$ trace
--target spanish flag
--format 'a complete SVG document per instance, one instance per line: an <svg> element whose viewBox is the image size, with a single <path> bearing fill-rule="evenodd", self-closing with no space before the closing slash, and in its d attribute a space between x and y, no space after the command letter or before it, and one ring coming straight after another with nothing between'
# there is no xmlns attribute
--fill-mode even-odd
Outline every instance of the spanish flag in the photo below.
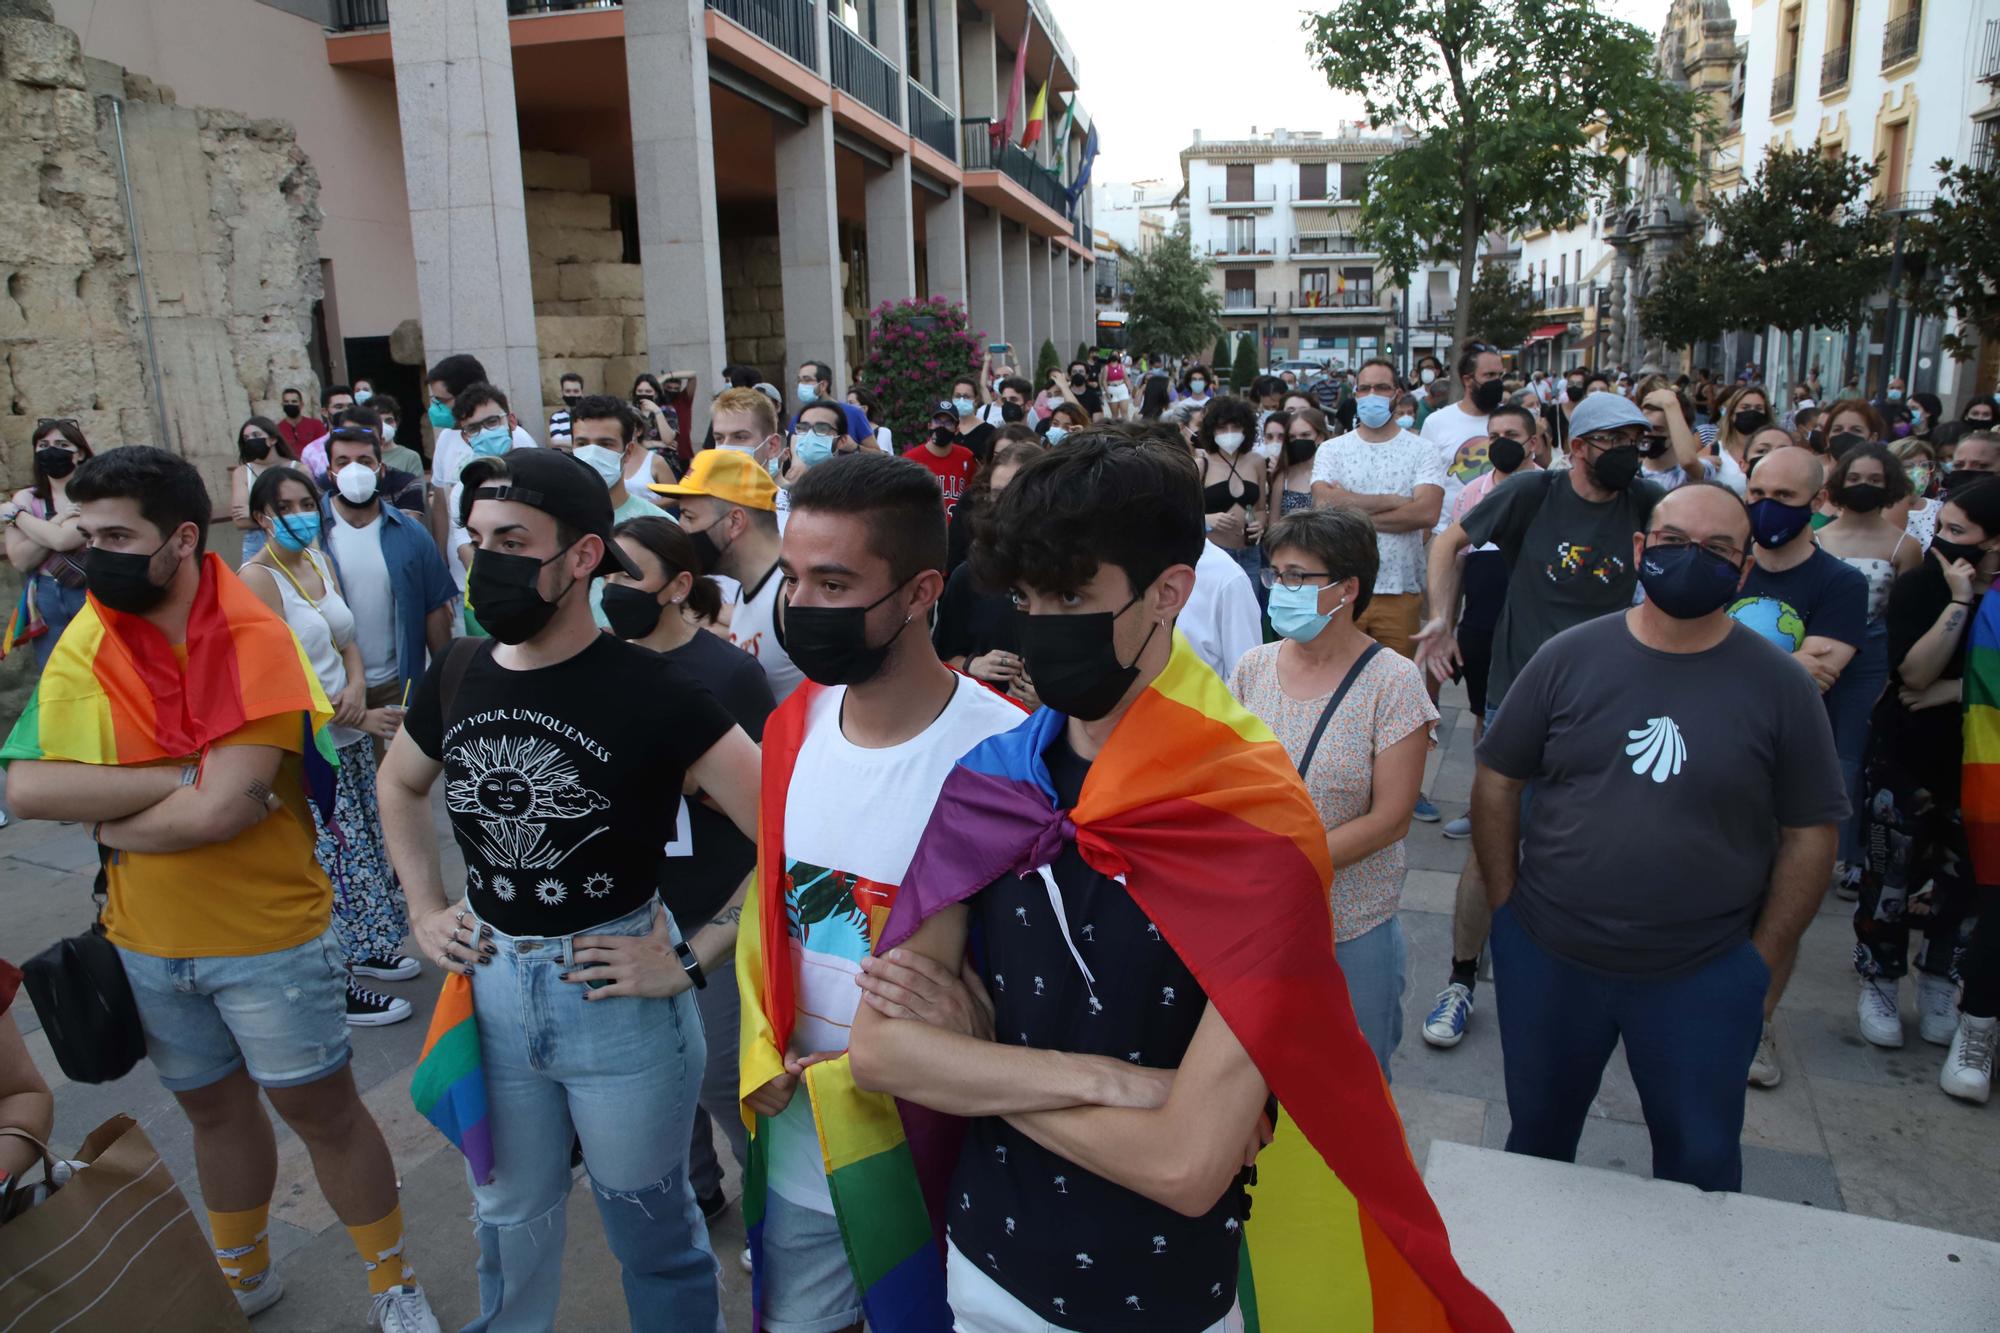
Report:
<svg viewBox="0 0 2000 1333"><path fill-rule="evenodd" d="M1023 149L1030 148L1038 141L1046 126L1049 84L1045 82L1040 89L1032 105L1019 144Z"/></svg>

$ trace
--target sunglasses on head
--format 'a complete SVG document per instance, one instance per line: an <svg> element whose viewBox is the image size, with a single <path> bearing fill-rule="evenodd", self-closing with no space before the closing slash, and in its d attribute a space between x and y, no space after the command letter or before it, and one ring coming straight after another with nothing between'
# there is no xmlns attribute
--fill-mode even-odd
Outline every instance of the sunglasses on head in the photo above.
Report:
<svg viewBox="0 0 2000 1333"><path fill-rule="evenodd" d="M53 428L64 426L76 427L80 425L76 417L46 417L38 419L33 433L38 436Z"/></svg>

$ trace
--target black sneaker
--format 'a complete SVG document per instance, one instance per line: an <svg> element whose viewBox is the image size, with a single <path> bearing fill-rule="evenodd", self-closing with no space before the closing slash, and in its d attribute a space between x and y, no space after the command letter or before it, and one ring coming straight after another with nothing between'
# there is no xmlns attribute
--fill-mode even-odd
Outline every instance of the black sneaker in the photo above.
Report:
<svg viewBox="0 0 2000 1333"><path fill-rule="evenodd" d="M419 975L421 968L417 960L407 956L391 956L379 958L367 958L354 961L350 969L354 974L381 980L398 981L412 979Z"/></svg>
<svg viewBox="0 0 2000 1333"><path fill-rule="evenodd" d="M413 1010L408 1000L390 997L364 987L350 974L347 985L346 1023L357 1026L384 1026L403 1021L411 1017Z"/></svg>
<svg viewBox="0 0 2000 1333"><path fill-rule="evenodd" d="M712 1194L698 1197L697 1201L705 1220L712 1222L727 1210L730 1201L722 1189L718 1187Z"/></svg>

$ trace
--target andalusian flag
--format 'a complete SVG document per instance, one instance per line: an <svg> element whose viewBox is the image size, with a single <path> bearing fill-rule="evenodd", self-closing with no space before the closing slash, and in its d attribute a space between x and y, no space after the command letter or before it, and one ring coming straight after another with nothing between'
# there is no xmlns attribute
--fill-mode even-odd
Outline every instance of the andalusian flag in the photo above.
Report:
<svg viewBox="0 0 2000 1333"><path fill-rule="evenodd" d="M973 749L947 777L876 952L907 942L923 920L1005 876L1031 874L1052 863L1072 839L1086 863L1125 887L1192 972L1253 1060L1283 1109L1275 1139L1259 1160L1237 1291L1248 1329L1284 1333L1312 1329L1381 1331L1505 1330L1506 1318L1458 1269L1440 1216L1420 1180L1376 1059L1360 1033L1334 955L1328 887L1332 874L1323 827L1286 751L1177 634L1166 669L1124 716L1091 766L1075 809L1059 809L1042 754L1067 719L1047 709Z"/></svg>
<svg viewBox="0 0 2000 1333"><path fill-rule="evenodd" d="M2000 596L1986 595L1971 629L1961 680L1964 709L1961 806L1963 824L1977 881L1982 884L2000 884Z"/></svg>
<svg viewBox="0 0 2000 1333"><path fill-rule="evenodd" d="M185 666L163 633L142 617L111 610L91 596L56 644L29 703L0 752L0 763L23 759L124 766L192 758L250 722L288 712L302 715L305 788L327 822L332 820L335 755L326 727L333 711L295 634L212 552L205 555L187 626Z"/></svg>

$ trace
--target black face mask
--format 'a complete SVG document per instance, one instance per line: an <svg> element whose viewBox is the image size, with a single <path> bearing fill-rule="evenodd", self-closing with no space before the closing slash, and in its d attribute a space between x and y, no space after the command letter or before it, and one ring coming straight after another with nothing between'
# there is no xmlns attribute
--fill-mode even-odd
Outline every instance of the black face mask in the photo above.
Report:
<svg viewBox="0 0 2000 1333"><path fill-rule="evenodd" d="M1119 663L1113 633L1115 620L1139 600L1137 594L1118 611L1077 615L1025 615L1019 621L1020 651L1041 702L1060 713L1086 722L1101 719L1117 706L1139 674L1137 662L1159 627L1156 621L1130 666Z"/></svg>
<svg viewBox="0 0 2000 1333"><path fill-rule="evenodd" d="M1638 447L1640 455L1646 459L1654 459L1662 457L1668 452L1670 445L1670 438L1664 435L1650 435L1643 438Z"/></svg>
<svg viewBox="0 0 2000 1333"><path fill-rule="evenodd" d="M930 434L930 438L933 443L941 447L951 444L957 435L954 429L947 427L934 427Z"/></svg>
<svg viewBox="0 0 2000 1333"><path fill-rule="evenodd" d="M542 630L556 613L561 597L568 594L567 586L554 602L541 596L538 585L540 572L546 565L562 558L571 549L567 547L545 560L484 550L475 552L467 583L468 600L479 624L501 643L512 645L526 642Z"/></svg>
<svg viewBox="0 0 2000 1333"><path fill-rule="evenodd" d="M573 412L581 400L582 395L578 394L574 395L566 394L561 397L565 407Z"/></svg>
<svg viewBox="0 0 2000 1333"><path fill-rule="evenodd" d="M1476 384L1469 395L1476 410L1483 414L1489 414L1502 405L1505 397L1505 384L1499 379Z"/></svg>
<svg viewBox="0 0 2000 1333"><path fill-rule="evenodd" d="M603 589L601 605L612 635L622 640L644 639L657 628L665 609L659 601L657 592L607 582Z"/></svg>
<svg viewBox="0 0 2000 1333"><path fill-rule="evenodd" d="M1986 552L1976 544L1954 542L1940 536L1934 536L1929 548L1944 560L1953 561L1961 560L1976 566Z"/></svg>
<svg viewBox="0 0 2000 1333"><path fill-rule="evenodd" d="M1826 442L1826 448L1836 456L1840 455L1855 447L1867 442L1867 436L1863 433L1851 431L1843 431L1830 436Z"/></svg>
<svg viewBox="0 0 2000 1333"><path fill-rule="evenodd" d="M1494 469L1502 474L1511 474L1525 462L1525 446L1522 442L1506 437L1495 436L1489 440L1488 457Z"/></svg>
<svg viewBox="0 0 2000 1333"><path fill-rule="evenodd" d="M1851 483L1842 488L1832 497L1842 509L1859 514L1873 513L1881 508L1886 498L1886 487L1872 483Z"/></svg>
<svg viewBox="0 0 2000 1333"><path fill-rule="evenodd" d="M697 563L697 573L705 576L715 573L724 548L717 544L712 534L712 528L705 528L700 530L687 532L695 547Z"/></svg>
<svg viewBox="0 0 2000 1333"><path fill-rule="evenodd" d="M867 614L903 590L907 579L866 607L804 607L786 603L775 627L778 642L806 677L823 686L864 684L880 672L895 641L914 619L908 616L887 641L876 647L867 644Z"/></svg>
<svg viewBox="0 0 2000 1333"><path fill-rule="evenodd" d="M265 460L270 455L270 445L268 439L262 438L251 439L247 438L239 441L239 456L242 462L257 462Z"/></svg>
<svg viewBox="0 0 2000 1333"><path fill-rule="evenodd" d="M1991 478L1997 474L1980 471L1958 469L1945 474L1942 483L1944 493L1948 495L1956 492L1966 487Z"/></svg>
<svg viewBox="0 0 2000 1333"><path fill-rule="evenodd" d="M1764 427L1770 420L1768 413L1754 409L1744 409L1734 413L1731 418L1732 427L1739 434L1748 435Z"/></svg>
<svg viewBox="0 0 2000 1333"><path fill-rule="evenodd" d="M50 479L61 479L73 472L77 465L77 456L68 449L57 447L44 447L36 450L35 461L40 471Z"/></svg>
<svg viewBox="0 0 2000 1333"><path fill-rule="evenodd" d="M1641 466L1639 450L1636 445L1617 445L1606 449L1597 455L1590 465L1591 474L1599 485L1612 492L1622 492L1628 489L1637 476Z"/></svg>
<svg viewBox="0 0 2000 1333"><path fill-rule="evenodd" d="M1583 385L1565 385L1565 393L1568 400L1571 404L1579 403L1585 395L1585 389Z"/></svg>
<svg viewBox="0 0 2000 1333"><path fill-rule="evenodd" d="M1010 424L1017 423L1023 420L1025 416L1025 408L1022 404L1010 401L1004 401L1001 405L1001 415L1004 422Z"/></svg>
<svg viewBox="0 0 2000 1333"><path fill-rule="evenodd" d="M94 547L85 550L83 561L88 592L105 606L115 611L139 615L154 609L165 600L169 590L168 585L152 582L150 561L172 540L171 536L151 553L114 552Z"/></svg>
<svg viewBox="0 0 2000 1333"><path fill-rule="evenodd" d="M286 417L296 419L301 415L302 405L295 403L288 403L283 405L283 412Z"/></svg>

